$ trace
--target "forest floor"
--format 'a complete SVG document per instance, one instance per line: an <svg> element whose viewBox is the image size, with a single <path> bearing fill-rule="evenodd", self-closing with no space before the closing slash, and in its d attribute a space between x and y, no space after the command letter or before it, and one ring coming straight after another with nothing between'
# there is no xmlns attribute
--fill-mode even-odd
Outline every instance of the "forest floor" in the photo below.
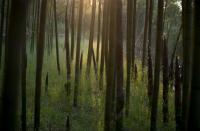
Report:
<svg viewBox="0 0 200 131"><path fill-rule="evenodd" d="M66 70L65 53L64 46L60 46L60 55L61 73L62 74L58 75L56 64L55 48L50 56L46 52L45 55L44 60L42 80L43 80L42 86L41 109L41 131L64 131L66 122L67 110L72 110L70 115L71 119L71 125L72 131L103 131L104 120L105 90L106 87L105 82L102 90L98 87L98 83L95 78L93 67L93 65L91 69L90 80L86 80L85 74L86 56L86 51L84 54L83 67L79 89L78 108L68 107L68 101L69 101L66 97L66 92L64 86L66 82ZM138 66L138 79L133 81L131 85L130 108L130 113L128 117L124 117L124 127L125 131L148 131L150 127L150 111L148 103L147 90L147 78L141 79L141 73L140 62L137 62ZM30 131L33 129L34 117L34 102L36 63L36 57L35 53L28 52L27 79L27 125ZM159 100L158 111L158 131L175 131L174 110L174 93L172 89L170 89L169 96L169 123L166 125L163 124L162 119L162 86L160 86ZM72 87L70 100L72 105L73 98L74 78L74 62L72 65ZM45 78L48 71L49 78L48 89L48 94L45 90ZM0 84L2 84L2 79L0 80ZM1 71L1 78L2 78L2 69Z"/></svg>

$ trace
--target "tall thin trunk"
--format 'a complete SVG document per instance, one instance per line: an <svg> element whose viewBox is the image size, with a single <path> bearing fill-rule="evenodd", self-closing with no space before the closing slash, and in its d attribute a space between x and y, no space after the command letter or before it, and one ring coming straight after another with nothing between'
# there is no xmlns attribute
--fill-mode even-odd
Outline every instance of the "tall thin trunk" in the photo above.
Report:
<svg viewBox="0 0 200 131"><path fill-rule="evenodd" d="M22 98L21 96L22 104L21 121L22 121L21 123L22 131L26 131L26 125L27 127L26 120L27 122L26 111L27 113L26 104L26 98L27 100L26 96L27 98L26 93L26 81L27 65L27 56L26 47L26 43L24 42L22 49L22 78L21 85L22 83L21 87L22 86L21 92ZM26 41L26 37L25 40L23 41Z"/></svg>
<svg viewBox="0 0 200 131"><path fill-rule="evenodd" d="M98 29L97 33L98 31L97 38L97 51L96 51L97 53L96 58L97 64L98 66L99 60L99 53L100 43L101 29L101 13L102 15L101 8L101 4L102 6L101 0L99 0L98 4L99 2L98 9Z"/></svg>
<svg viewBox="0 0 200 131"><path fill-rule="evenodd" d="M114 129L114 123L111 122L114 121L115 111L115 102L114 104L115 96L115 82L116 74L115 70L116 70L115 64L115 60L116 40L116 4L115 0L110 0L108 6L109 4L109 20L110 18L109 25L110 25L109 30L109 49L107 65L106 69L107 81L106 93L105 110L104 131L110 131Z"/></svg>
<svg viewBox="0 0 200 131"><path fill-rule="evenodd" d="M41 96L41 90L42 78L43 60L44 53L45 37L46 18L47 14L47 0L42 0L41 7L40 17L40 21L39 32L37 42L37 55L36 72L35 90L35 106L34 123L34 129L35 131L39 131L40 123L40 112L41 100L40 102Z"/></svg>
<svg viewBox="0 0 200 131"><path fill-rule="evenodd" d="M95 21L96 7L96 0L93 0L92 3L92 14L90 28L89 44L88 51L87 62L86 75L89 76L90 72L91 63L92 57L93 44L94 34L94 25Z"/></svg>
<svg viewBox="0 0 200 131"><path fill-rule="evenodd" d="M132 29L133 30L132 37L132 59L131 57L132 63L131 61L132 67L132 72L134 72L135 57L135 49L136 35L136 29L137 25L136 27L137 23L137 0L133 0L133 15L132 20L133 18L132 24L133 22Z"/></svg>
<svg viewBox="0 0 200 131"><path fill-rule="evenodd" d="M9 22L10 15L10 11L11 1L9 0L7 0L7 4L6 13L6 17L5 21L6 19L5 26L5 43L7 43L8 39L8 34L9 24L10 20ZM5 50L6 50L6 49L5 48Z"/></svg>
<svg viewBox="0 0 200 131"><path fill-rule="evenodd" d="M159 84L160 82L160 70L161 56L161 52L162 46L161 46L162 41L163 27L163 10L164 2L163 0L159 0L158 2L158 6L157 11L158 11L157 20L157 29L156 44L156 48L155 53L156 51L155 58L155 67L154 76L155 76L154 80L154 84L152 100L151 118L151 129L149 130L154 131L156 130L157 115L158 103Z"/></svg>
<svg viewBox="0 0 200 131"><path fill-rule="evenodd" d="M152 61L151 50L151 46L152 45L148 44L148 92L149 104L151 108L152 102L152 94L153 90L152 92L153 88L153 72Z"/></svg>
<svg viewBox="0 0 200 131"><path fill-rule="evenodd" d="M191 86L191 77L192 59L192 55L188 55L191 54L192 46L192 11L193 9L192 5L192 1L190 0L182 0L182 15L183 33L183 93L182 102L183 100L182 109L182 123L183 129L184 131L187 130L187 125L189 106L189 102Z"/></svg>
<svg viewBox="0 0 200 131"><path fill-rule="evenodd" d="M121 0L117 0L117 8L116 31L116 50L115 54L116 54L115 60L116 72L116 131L123 131L123 116L124 100L123 83L124 85L123 80L123 39L122 22L122 2Z"/></svg>
<svg viewBox="0 0 200 131"><path fill-rule="evenodd" d="M5 2L6 4L5 0L2 0L1 7L1 17L0 30L0 68L1 68L2 54L2 49L3 39L4 29L5 15Z"/></svg>
<svg viewBox="0 0 200 131"><path fill-rule="evenodd" d="M94 50L92 50L92 56L94 68L95 76L96 76L96 80L98 80L98 75L97 62L96 62Z"/></svg>
<svg viewBox="0 0 200 131"><path fill-rule="evenodd" d="M200 30L200 17L199 13L200 9L200 2L199 0L195 0L194 3L194 37L193 60L193 67L192 72L193 72L192 76L191 93L190 108L189 121L188 126L188 130L200 130L200 122L199 118L200 114L199 96L200 90L200 63L199 59L200 53L200 36L199 38Z"/></svg>
<svg viewBox="0 0 200 131"><path fill-rule="evenodd" d="M148 31L148 93L149 101L149 105L151 105L152 98L153 82L153 75L152 60L151 50L152 36L152 29L153 13L153 5L154 1L152 0L150 0L149 7L149 19L148 28L149 26Z"/></svg>
<svg viewBox="0 0 200 131"><path fill-rule="evenodd" d="M179 65L179 60L180 59L176 58L175 69L175 113L176 127L176 131L181 131L181 102L182 104L181 97L181 71Z"/></svg>
<svg viewBox="0 0 200 131"><path fill-rule="evenodd" d="M0 126L0 130L11 131L16 131L18 126L17 122L18 120L18 99L21 82L21 73L22 65L21 67L22 61L22 49L26 42L26 13L27 1L25 0L13 0L11 6L11 10L9 18L9 22L8 39L6 46L7 50L5 56L6 54L5 64L4 75L2 95L1 111Z"/></svg>
<svg viewBox="0 0 200 131"><path fill-rule="evenodd" d="M36 0L32 2L32 27L31 42L31 47L30 48L31 52L33 52L35 48L35 38L37 37L35 37L37 33L36 30L37 16L37 6L39 1L37 0Z"/></svg>
<svg viewBox="0 0 200 131"><path fill-rule="evenodd" d="M58 34L57 20L57 11L56 0L54 0L54 16L55 24L54 22L55 26L55 32L56 46L56 52L57 66L58 73L60 76L60 67L59 54L59 47Z"/></svg>
<svg viewBox="0 0 200 131"><path fill-rule="evenodd" d="M143 46L142 61L142 67L143 77L144 75L144 68L146 60L146 50L147 46L145 45L147 45L148 33L148 28L149 14L149 0L146 0L146 9L145 20L144 33Z"/></svg>
<svg viewBox="0 0 200 131"><path fill-rule="evenodd" d="M70 53L69 38L69 27L68 12L68 2L66 6L65 22L65 40L66 56L66 62L67 78L67 83L65 88L67 89L67 102L68 108L67 106L68 111L66 123L66 131L70 131L70 126L71 128L70 123L70 98L71 82L71 60Z"/></svg>
<svg viewBox="0 0 200 131"><path fill-rule="evenodd" d="M127 7L127 17L128 15L127 20L127 36L126 51L127 54L126 55L127 61L126 59L127 63L126 62L127 66L127 72L126 76L127 74L126 87L126 108L125 110L126 112L127 117L129 113L130 94L130 90L131 74L131 60L132 56L131 58L132 52L131 53L132 41L132 36L133 32L132 27L133 25L132 24L133 18L132 20L133 12L132 14L133 10L133 0L128 0Z"/></svg>
<svg viewBox="0 0 200 131"><path fill-rule="evenodd" d="M72 0L72 12L71 16L72 14L71 19L71 60L73 60L74 56L74 48L75 34L75 0Z"/></svg>
<svg viewBox="0 0 200 131"><path fill-rule="evenodd" d="M175 45L173 50L170 63L169 76L169 80L172 81L173 81L174 75L173 77L174 71L174 60L176 52L178 45L182 30L182 24L179 29L178 35L176 41L175 40Z"/></svg>
<svg viewBox="0 0 200 131"><path fill-rule="evenodd" d="M77 37L77 41L76 56L75 71L75 81L74 96L74 100L73 104L76 108L78 105L78 98L79 92L78 94L79 81L80 77L79 79L80 75L79 77L80 73L80 48L81 40L82 26L83 10L83 0L80 0L79 9L79 18L78 22Z"/></svg>
<svg viewBox="0 0 200 131"><path fill-rule="evenodd" d="M103 78L105 63L105 54L106 50L105 52L105 47L107 43L105 42L107 42L106 39L107 28L105 27L107 27L108 15L108 1L106 0L104 0L103 16L102 30L101 34L102 32L102 40L101 38L102 42L101 51L100 66L100 69L99 78L100 76L99 81L100 87L102 87L103 83Z"/></svg>
<svg viewBox="0 0 200 131"><path fill-rule="evenodd" d="M71 87L71 63L70 59L71 61L70 53L69 38L69 27L68 12L68 6L66 6L65 22L65 41L66 55L66 63L67 77L67 89L70 89Z"/></svg>
<svg viewBox="0 0 200 131"><path fill-rule="evenodd" d="M168 123L169 119L168 103L168 99L169 85L169 77L168 73L169 75L168 60L168 51L167 40L165 36L163 39L163 51L162 56L163 56L162 60L163 74L163 121L164 123Z"/></svg>
<svg viewBox="0 0 200 131"><path fill-rule="evenodd" d="M80 67L80 76L81 76L83 65L83 52L81 52L80 61L79 63Z"/></svg>

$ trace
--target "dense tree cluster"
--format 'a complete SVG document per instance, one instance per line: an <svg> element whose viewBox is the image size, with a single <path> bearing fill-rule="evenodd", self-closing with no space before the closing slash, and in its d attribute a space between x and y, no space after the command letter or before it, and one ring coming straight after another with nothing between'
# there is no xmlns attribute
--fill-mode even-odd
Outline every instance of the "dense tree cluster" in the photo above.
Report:
<svg viewBox="0 0 200 131"><path fill-rule="evenodd" d="M88 82L88 90L95 93L94 99L103 95L103 114L103 123L99 122L103 128L99 130L107 131L144 130L143 127L138 128L132 127L130 130L127 126L128 120L133 117L131 112L136 108L135 103L132 103L132 97L140 87L145 87L145 107L150 114L148 130L153 131L158 130L159 113L159 109L162 108L162 122L168 131L170 121L174 121L173 125L175 130L180 131L196 131L200 130L200 122L199 118L200 112L200 53L199 55L200 47L200 1L198 0L128 0L0 0L0 70L2 74L0 84L0 130L9 131L15 131L20 130L25 131L30 129L36 131L42 130L42 111L42 106L49 103L43 101L43 83L45 83L45 95L49 100L51 97L50 81L56 77L62 80L64 75L64 83L60 83L65 92L61 92L65 95L65 105L64 109L65 121L62 121L64 126L58 129L68 131L73 130L73 119L76 119L74 114L84 108L83 102L80 98L83 90L82 81ZM28 127L28 120L30 123L27 107L30 97L27 93L29 78L27 76L30 71L28 64L30 58L36 64L34 77L34 96L33 127ZM53 71L48 68L44 78L45 62L53 60L55 55L57 75L53 76L49 73ZM47 130L57 130L49 125ZM172 98L174 109L169 105ZM36 56L34 59L29 56ZM163 106L160 107L159 101ZM169 112L173 109L173 113Z"/></svg>

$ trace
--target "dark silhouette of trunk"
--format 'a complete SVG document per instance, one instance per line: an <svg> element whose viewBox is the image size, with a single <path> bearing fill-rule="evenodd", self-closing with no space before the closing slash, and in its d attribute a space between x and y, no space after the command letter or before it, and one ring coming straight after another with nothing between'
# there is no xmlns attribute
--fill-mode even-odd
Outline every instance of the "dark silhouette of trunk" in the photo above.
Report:
<svg viewBox="0 0 200 131"><path fill-rule="evenodd" d="M78 22L77 37L77 42L76 55L75 70L75 81L74 96L74 104L73 102L74 107L77 107L78 105L78 93L79 81L80 77L79 79L80 75L79 77L80 73L80 49L81 39L82 25L83 9L83 0L80 0L79 9L79 18Z"/></svg>
<svg viewBox="0 0 200 131"><path fill-rule="evenodd" d="M36 27L37 37L38 37L39 31L40 20L41 6L41 0L38 0L37 3L37 23ZM37 39L38 39L38 38L37 38Z"/></svg>
<svg viewBox="0 0 200 131"><path fill-rule="evenodd" d="M22 99L22 105L21 120L22 122L21 123L22 131L26 131L26 120L27 122L26 115L26 111L27 113L26 108L26 78L27 62L27 56L26 47L26 43L24 42L25 43L22 48L22 79L21 83L22 81L21 85L22 87L21 91L22 95L21 101ZM26 42L26 39L25 40Z"/></svg>
<svg viewBox="0 0 200 131"><path fill-rule="evenodd" d="M69 37L69 26L68 11L68 2L66 6L65 21L65 41L66 57L66 62L67 78L67 83L65 87L67 91L67 101L68 105L67 105L68 107L66 108L70 109L70 102L71 86L71 61L70 52ZM66 127L66 131L70 131L71 126L70 125L70 113L69 109L67 113Z"/></svg>
<svg viewBox="0 0 200 131"><path fill-rule="evenodd" d="M35 41L37 33L36 30L37 32L37 27L36 29L37 25L37 10L39 10L38 6L39 0L34 0L32 3L32 17L33 15L32 22L32 29L31 38L31 42L30 51L33 52L34 52L35 46Z"/></svg>
<svg viewBox="0 0 200 131"><path fill-rule="evenodd" d="M152 103L152 99L153 85L153 72L152 61L151 50L151 46L152 45L148 44L148 92L149 104L151 107Z"/></svg>
<svg viewBox="0 0 200 131"><path fill-rule="evenodd" d="M99 60L99 53L100 43L101 29L101 12L102 14L101 9L101 4L102 6L101 0L99 0L98 4L99 2L98 9L98 29L97 33L98 31L97 38L97 51L96 51L97 53L96 58L97 64L98 66Z"/></svg>
<svg viewBox="0 0 200 131"><path fill-rule="evenodd" d="M181 131L181 102L182 104L181 99L181 71L178 58L176 58L176 61L175 66L176 64L175 71L175 113L176 127L176 131Z"/></svg>
<svg viewBox="0 0 200 131"><path fill-rule="evenodd" d="M137 65L135 63L134 70L134 80L137 80L138 76L138 72Z"/></svg>
<svg viewBox="0 0 200 131"><path fill-rule="evenodd" d="M7 2L6 14L6 18L5 21L6 19L5 24L5 43L7 43L8 39L8 34L9 22L10 8L11 5L9 4L11 3L10 0L6 0ZM6 49L5 48L5 50L6 50Z"/></svg>
<svg viewBox="0 0 200 131"><path fill-rule="evenodd" d="M107 40L106 36L107 38L106 32L107 34L108 20L108 1L106 0L104 0L103 16L102 31L102 41L101 52L100 65L99 82L100 87L104 86L103 85L103 80L104 70L106 58L104 57L106 57L105 54L106 50L105 50L106 48Z"/></svg>
<svg viewBox="0 0 200 131"><path fill-rule="evenodd" d="M79 65L80 63L80 76L81 76L83 64L83 52L81 52L80 61Z"/></svg>
<svg viewBox="0 0 200 131"><path fill-rule="evenodd" d="M169 121L169 117L168 104L168 100L169 84L169 77L168 73L169 75L168 60L168 51L167 40L165 36L163 39L163 54L162 52L163 56L162 60L163 76L163 121L164 123L168 123Z"/></svg>
<svg viewBox="0 0 200 131"><path fill-rule="evenodd" d="M59 44L58 37L58 33L57 29L58 31L57 24L57 11L56 0L54 0L54 16L55 24L54 22L55 26L55 32L56 46L56 52L57 66L58 73L60 76L60 67L59 54L59 47L58 43Z"/></svg>
<svg viewBox="0 0 200 131"><path fill-rule="evenodd" d="M192 55L188 55L191 54L192 46L191 47L192 39L192 11L193 9L192 5L192 1L190 0L182 0L182 15L183 33L183 70L183 92L182 103L183 101L182 108L182 121L183 129L181 130L187 130L188 114L189 106L188 102L189 104L190 93L189 95L191 88L191 77L192 59Z"/></svg>
<svg viewBox="0 0 200 131"><path fill-rule="evenodd" d="M65 22L65 41L66 55L66 63L67 77L67 88L71 88L71 61L70 52L69 37L69 27L68 12L68 6L66 6Z"/></svg>
<svg viewBox="0 0 200 131"><path fill-rule="evenodd" d="M115 73L116 67L115 59L116 43L116 4L115 0L110 0L108 4L109 8L109 26L110 24L109 31L109 42L108 46L109 46L107 65L106 73L107 77L106 76L107 82L106 92L105 105L105 109L104 126L104 131L110 131L114 129L114 124L113 122L115 118L114 119L115 113L115 101L114 103L115 97L115 92L116 90L115 85L116 71Z"/></svg>
<svg viewBox="0 0 200 131"><path fill-rule="evenodd" d="M4 28L5 14L5 2L6 4L5 0L2 0L1 3L1 17L0 30L0 69L1 69L2 55L2 50L3 40Z"/></svg>
<svg viewBox="0 0 200 131"><path fill-rule="evenodd" d="M54 36L53 38L54 34L54 26L53 19L54 15L53 17L54 12L53 7L53 0L51 0L50 3L51 7L50 8L50 15L51 19L49 24L50 28L49 26L50 30L50 44L51 52L53 52L53 40Z"/></svg>
<svg viewBox="0 0 200 131"><path fill-rule="evenodd" d="M148 33L148 28L149 14L149 0L146 0L146 10L145 19L144 34L143 46L142 61L142 68L143 76L141 77L144 77L144 68L146 60L146 50L147 46L145 45L147 45Z"/></svg>
<svg viewBox="0 0 200 131"><path fill-rule="evenodd" d="M67 116L66 125L66 130L64 131L70 131L70 120L69 116Z"/></svg>
<svg viewBox="0 0 200 131"><path fill-rule="evenodd" d="M49 76L47 71L45 82L45 93L48 93L49 80Z"/></svg>
<svg viewBox="0 0 200 131"><path fill-rule="evenodd" d="M200 36L199 38L200 30L200 18L199 14L200 8L200 2L199 0L195 0L194 3L194 33L193 56L193 64L192 75L191 92L190 106L189 121L188 126L188 130L200 130L200 122L199 118L200 114L199 96L200 90L200 63L199 59L200 53Z"/></svg>
<svg viewBox="0 0 200 131"><path fill-rule="evenodd" d="M132 59L131 57L132 61L131 63L132 65L132 72L134 72L135 57L135 49L136 35L136 29L137 25L136 27L137 23L137 0L133 0L133 18L132 16L133 19L132 24L133 22L132 27L133 32L132 37Z"/></svg>
<svg viewBox="0 0 200 131"><path fill-rule="evenodd" d="M91 20L90 29L89 44L88 50L87 63L86 72L86 76L89 77L91 64L92 56L93 45L94 33L94 25L95 21L96 7L96 0L93 0L92 3L92 13Z"/></svg>
<svg viewBox="0 0 200 131"><path fill-rule="evenodd" d="M126 76L127 74L126 87L126 108L125 110L127 117L129 113L130 94L130 90L131 74L131 59L132 61L131 57L132 53L131 47L132 49L132 36L133 32L132 28L132 24L133 8L133 0L128 0L127 3L128 1L127 6L127 16L130 16L128 17L127 18L127 37L126 50L127 64L126 62L127 68L127 72Z"/></svg>
<svg viewBox="0 0 200 131"><path fill-rule="evenodd" d="M94 68L95 75L96 77L97 82L98 80L98 75L97 62L96 62L94 50L92 48L92 56Z"/></svg>
<svg viewBox="0 0 200 131"><path fill-rule="evenodd" d="M115 55L116 55L115 59L116 69L116 131L123 131L123 114L124 102L123 81L123 39L122 22L122 1L120 0L118 0L116 1L117 5L117 13L116 18L117 16L116 23L116 50Z"/></svg>
<svg viewBox="0 0 200 131"><path fill-rule="evenodd" d="M75 0L73 0L72 2L72 6L71 9L72 7L71 21L71 60L73 60L74 56L74 50L75 42L74 44L75 38Z"/></svg>
<svg viewBox="0 0 200 131"><path fill-rule="evenodd" d="M35 106L34 123L34 129L35 131L39 131L40 123L40 112L41 100L40 102L41 96L41 90L42 78L43 60L44 53L45 37L46 18L47 14L47 0L42 0L41 5L40 19L39 32L37 42L37 56L36 69L36 73L35 90Z"/></svg>
<svg viewBox="0 0 200 131"><path fill-rule="evenodd" d="M0 125L0 130L11 131L16 131L18 126L18 100L22 77L22 55L24 45L25 47L26 39L26 13L27 1L25 0L13 0L11 5L11 9L9 17L9 28L7 33L8 40L7 40L5 45L7 50L5 55L6 59L5 60L5 64L2 91L2 100L0 114L1 112Z"/></svg>
<svg viewBox="0 0 200 131"><path fill-rule="evenodd" d="M154 80L154 84L152 100L151 118L151 129L149 130L154 131L156 130L157 115L158 103L159 84L160 82L160 69L161 57L162 41L163 25L163 10L164 2L163 0L159 0L158 2L158 6L157 11L158 9L157 22L157 27L156 44L156 48L155 53L156 51L155 58L155 69L154 76L155 76Z"/></svg>
<svg viewBox="0 0 200 131"><path fill-rule="evenodd" d="M106 34L105 39L105 72L107 72L106 69L107 71L108 62L109 48L108 43L109 45L109 36L110 28L109 30L110 25L109 24L110 19L108 16L106 26L106 32L105 36ZM108 10L107 8L108 12L107 12L109 16L110 11L109 13L109 11L110 5L107 6Z"/></svg>
<svg viewBox="0 0 200 131"><path fill-rule="evenodd" d="M151 51L152 35L152 29L153 13L153 5L154 1L152 0L150 0L149 7L149 16L148 31L148 91L149 103L150 107L152 105L151 100L152 102L152 98L153 82L153 75L152 60Z"/></svg>
<svg viewBox="0 0 200 131"><path fill-rule="evenodd" d="M53 5L53 1L51 0L50 1L48 5L48 20L47 25L48 23L47 28L48 26L47 30L47 34L48 32L47 37L47 42L48 40L47 44L48 56L50 56L52 52L52 44L53 46L52 34L53 30L52 32L52 17L53 7L52 9Z"/></svg>
<svg viewBox="0 0 200 131"><path fill-rule="evenodd" d="M172 81L173 81L174 77L173 75L174 73L174 60L176 52L178 45L182 30L182 24L179 29L178 35L176 40L174 48L172 54L170 63L169 76L169 80Z"/></svg>

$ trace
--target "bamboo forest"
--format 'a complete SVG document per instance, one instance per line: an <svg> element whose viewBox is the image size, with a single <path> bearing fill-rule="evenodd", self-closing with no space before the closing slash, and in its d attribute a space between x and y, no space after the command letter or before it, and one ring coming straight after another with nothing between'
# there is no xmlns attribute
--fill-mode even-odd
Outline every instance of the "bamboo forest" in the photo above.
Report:
<svg viewBox="0 0 200 131"><path fill-rule="evenodd" d="M0 131L200 131L200 0L0 0Z"/></svg>

